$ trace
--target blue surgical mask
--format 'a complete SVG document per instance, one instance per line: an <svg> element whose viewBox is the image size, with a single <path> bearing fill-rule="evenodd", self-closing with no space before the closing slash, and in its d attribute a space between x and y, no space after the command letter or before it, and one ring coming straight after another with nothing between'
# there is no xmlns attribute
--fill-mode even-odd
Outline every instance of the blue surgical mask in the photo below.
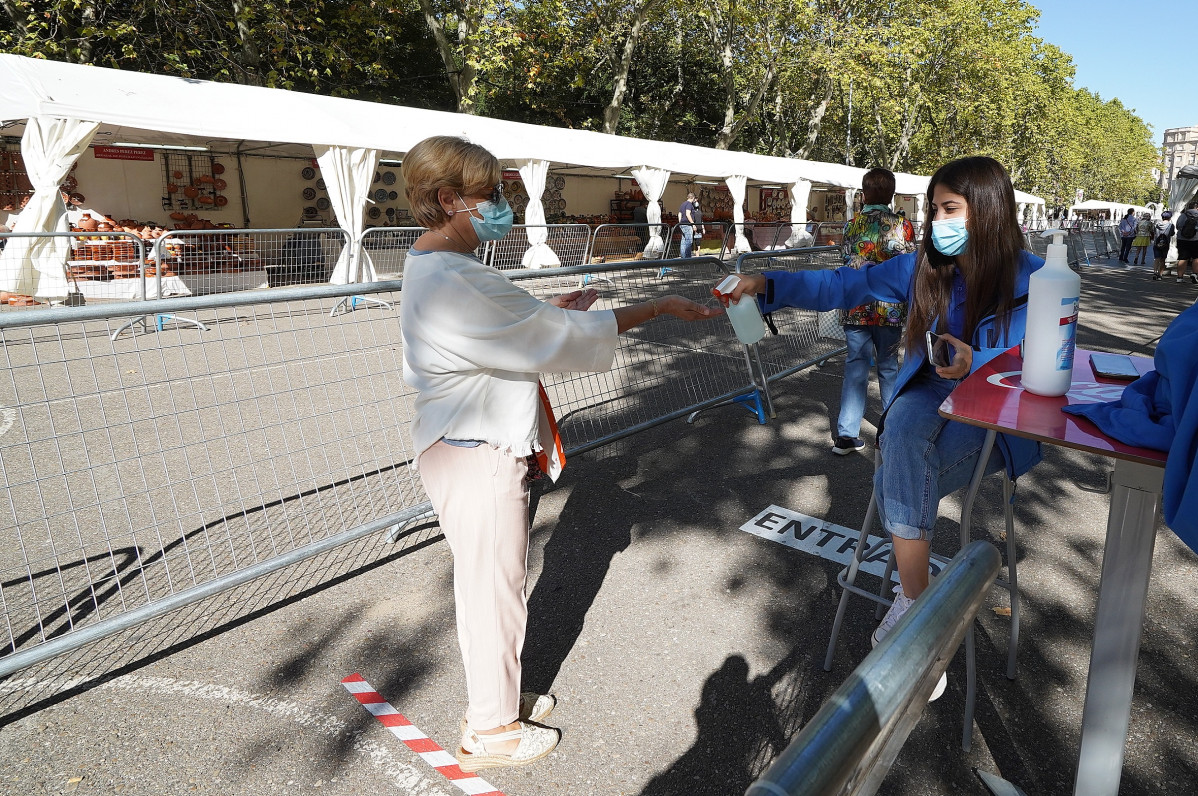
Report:
<svg viewBox="0 0 1198 796"><path fill-rule="evenodd" d="M940 220L933 220L932 225L932 242L936 249L941 253L947 256L955 256L961 254L965 249L969 238L965 217Z"/></svg>
<svg viewBox="0 0 1198 796"><path fill-rule="evenodd" d="M480 241L491 241L503 239L513 226L514 215L510 206L504 197L500 194L497 201L486 200L478 203L473 207L465 207L465 203L459 194L459 200L463 202L464 210L477 212L481 218L476 218L472 212L469 217L473 228Z"/></svg>

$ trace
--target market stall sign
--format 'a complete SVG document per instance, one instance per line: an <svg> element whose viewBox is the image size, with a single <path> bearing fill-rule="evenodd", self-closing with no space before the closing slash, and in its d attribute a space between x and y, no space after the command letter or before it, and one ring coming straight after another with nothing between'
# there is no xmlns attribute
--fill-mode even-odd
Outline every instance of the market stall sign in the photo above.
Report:
<svg viewBox="0 0 1198 796"><path fill-rule="evenodd" d="M107 159L141 161L153 161L155 157L155 150L147 148L137 148L119 147L98 145L94 147L94 158Z"/></svg>
<svg viewBox="0 0 1198 796"><path fill-rule="evenodd" d="M520 174L518 170L503 170L502 175L502 180L521 180Z"/></svg>

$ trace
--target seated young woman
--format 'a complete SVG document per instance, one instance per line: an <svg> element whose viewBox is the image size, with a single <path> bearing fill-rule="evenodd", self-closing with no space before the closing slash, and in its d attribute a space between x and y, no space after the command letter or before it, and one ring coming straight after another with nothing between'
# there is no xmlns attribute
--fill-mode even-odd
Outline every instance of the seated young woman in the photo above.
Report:
<svg viewBox="0 0 1198 796"><path fill-rule="evenodd" d="M904 360L878 429L879 459L874 476L874 492L883 525L892 538L899 580L891 608L872 636L875 646L928 586L930 543L941 497L967 485L981 456L986 430L941 418L937 409L962 378L1001 352L1019 344L1024 336L1029 275L1043 265L1042 259L1025 250L1012 184L1004 166L989 157L968 157L943 165L930 180L927 195L929 215L919 250L859 270L850 268L808 272L771 272L745 276L731 294L736 301L743 294L756 294L764 313L792 306L822 311L849 308L873 300L909 303L909 316L903 338ZM1013 480L1041 459L1039 443L1000 434L985 468L989 473L1004 467ZM926 334L930 332L948 353L947 364L930 364ZM944 677L931 698L944 692Z"/></svg>

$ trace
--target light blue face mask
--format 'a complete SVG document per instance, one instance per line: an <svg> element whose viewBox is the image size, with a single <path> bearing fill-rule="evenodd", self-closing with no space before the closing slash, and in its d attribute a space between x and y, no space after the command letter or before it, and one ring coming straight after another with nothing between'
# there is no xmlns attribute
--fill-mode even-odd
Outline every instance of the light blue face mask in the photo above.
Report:
<svg viewBox="0 0 1198 796"><path fill-rule="evenodd" d="M966 217L941 220L933 220L932 225L932 242L936 249L941 253L947 256L957 256L965 250L969 237L966 225Z"/></svg>
<svg viewBox="0 0 1198 796"><path fill-rule="evenodd" d="M465 203L459 194L458 199L463 202L465 212L476 211L482 219L475 217L471 212L469 217L473 228L480 241L490 241L499 240L505 237L513 226L514 215L510 206L504 197L500 195L497 201L486 200L478 203L473 207L465 207Z"/></svg>

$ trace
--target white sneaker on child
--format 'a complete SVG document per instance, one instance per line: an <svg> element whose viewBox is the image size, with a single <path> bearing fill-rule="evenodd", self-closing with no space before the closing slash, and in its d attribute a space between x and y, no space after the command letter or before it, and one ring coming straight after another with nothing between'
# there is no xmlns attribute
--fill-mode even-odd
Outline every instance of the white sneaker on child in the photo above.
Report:
<svg viewBox="0 0 1198 796"><path fill-rule="evenodd" d="M872 647L876 647L894 627L910 607L914 601L906 596L900 584L893 588L894 598L889 610L871 636ZM944 692L947 685L946 673L942 673L928 701L936 701Z"/></svg>

